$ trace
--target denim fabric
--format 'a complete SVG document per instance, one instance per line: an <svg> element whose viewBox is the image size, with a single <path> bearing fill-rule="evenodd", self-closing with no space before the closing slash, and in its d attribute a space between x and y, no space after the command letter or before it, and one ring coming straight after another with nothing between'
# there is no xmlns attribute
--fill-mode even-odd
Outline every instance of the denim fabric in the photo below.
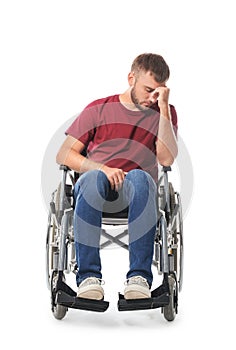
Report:
<svg viewBox="0 0 236 350"><path fill-rule="evenodd" d="M157 221L157 202L156 200L157 190L155 182L149 174L139 169L134 169L127 174L123 183L122 189L118 192L111 190L109 182L106 176L102 171L94 170L84 173L78 180L75 186L74 194L76 201L74 217L74 229L76 253L76 257L78 266L77 281L78 286L86 277L92 276L102 278L100 254L99 249L101 230L102 213L105 204L106 212L117 212L129 207L128 221L129 239L129 254L130 266L126 276L128 278L136 275L140 275L147 279L150 286L151 286L153 278L151 269L153 256L154 241Z"/></svg>

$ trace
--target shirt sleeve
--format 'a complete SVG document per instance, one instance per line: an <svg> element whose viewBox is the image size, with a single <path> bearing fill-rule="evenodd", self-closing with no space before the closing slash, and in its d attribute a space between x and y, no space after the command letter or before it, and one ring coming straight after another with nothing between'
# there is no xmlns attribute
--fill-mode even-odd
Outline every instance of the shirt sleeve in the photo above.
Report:
<svg viewBox="0 0 236 350"><path fill-rule="evenodd" d="M175 134L177 137L178 125L178 119L175 107L172 105L170 105L170 110L172 123Z"/></svg>
<svg viewBox="0 0 236 350"><path fill-rule="evenodd" d="M98 113L96 106L90 105L89 105L80 113L69 127L65 132L66 135L69 135L75 138L81 142L87 147L89 143L93 138L95 133L96 127L96 121L97 111Z"/></svg>

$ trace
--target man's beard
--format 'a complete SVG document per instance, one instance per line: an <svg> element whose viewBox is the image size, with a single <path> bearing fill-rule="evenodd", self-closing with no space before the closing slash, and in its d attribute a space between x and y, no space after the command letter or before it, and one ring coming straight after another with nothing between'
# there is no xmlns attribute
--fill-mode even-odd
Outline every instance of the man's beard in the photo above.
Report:
<svg viewBox="0 0 236 350"><path fill-rule="evenodd" d="M150 107L144 106L141 105L139 100L138 99L136 95L135 88L135 84L134 86L131 90L130 94L132 102L133 102L137 109L138 109L143 112L148 113L151 111Z"/></svg>
<svg viewBox="0 0 236 350"><path fill-rule="evenodd" d="M139 104L139 101L136 95L135 90L135 86L134 86L131 91L130 96L131 94L131 99L134 104L136 107L137 108L142 111L143 111L143 107Z"/></svg>

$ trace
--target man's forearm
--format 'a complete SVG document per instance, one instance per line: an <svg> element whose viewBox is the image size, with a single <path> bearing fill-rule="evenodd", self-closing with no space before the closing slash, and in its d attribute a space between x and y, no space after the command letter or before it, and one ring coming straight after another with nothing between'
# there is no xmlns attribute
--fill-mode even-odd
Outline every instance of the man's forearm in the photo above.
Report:
<svg viewBox="0 0 236 350"><path fill-rule="evenodd" d="M82 173L87 172L85 171L96 170L101 170L103 168L103 164L101 163L95 162L84 157L84 159L81 163L79 172Z"/></svg>
<svg viewBox="0 0 236 350"><path fill-rule="evenodd" d="M160 108L160 117L158 133L158 138L156 146L156 150L158 162L162 165L171 165L176 157L178 152L177 140L171 119L170 109L168 105L165 105Z"/></svg>
<svg viewBox="0 0 236 350"><path fill-rule="evenodd" d="M62 150L57 158L57 163L66 165L75 171L79 173L83 173L90 170L101 169L103 166L103 164L96 162L90 160L80 154L76 151L72 149L67 149Z"/></svg>

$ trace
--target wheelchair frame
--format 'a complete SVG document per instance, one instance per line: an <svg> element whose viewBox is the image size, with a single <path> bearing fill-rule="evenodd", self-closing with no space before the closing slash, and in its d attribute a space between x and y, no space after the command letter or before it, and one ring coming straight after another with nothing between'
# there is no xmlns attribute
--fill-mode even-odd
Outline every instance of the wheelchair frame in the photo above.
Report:
<svg viewBox="0 0 236 350"><path fill-rule="evenodd" d="M74 245L73 222L74 205L73 194L73 187L79 175L64 165L60 165L61 181L58 188L52 194L52 198L48 218L48 225L46 243L46 266L47 282L51 295L51 307L53 315L57 319L63 319L69 307L70 308L102 312L106 311L109 306L109 302L102 300L95 300L80 298L76 297L76 292L66 283L65 274L72 272L76 274L77 268ZM158 220L154 246L154 251L153 264L157 269L159 275L163 275L163 280L162 284L151 292L151 298L131 300L126 300L123 295L119 293L118 308L119 311L141 310L148 309L160 308L166 320L173 321L178 311L178 292L181 291L183 282L183 230L182 209L180 197L179 193L174 191L172 184L168 180L168 172L171 171L171 167L162 167L162 173L158 181ZM114 243L128 250L128 245L120 240L128 234L127 228L122 232L115 236L107 233L103 228L101 234L105 241L99 245L102 249ZM127 217L103 217L102 221L103 225L128 225L128 221ZM70 178L70 184L67 183Z"/></svg>

